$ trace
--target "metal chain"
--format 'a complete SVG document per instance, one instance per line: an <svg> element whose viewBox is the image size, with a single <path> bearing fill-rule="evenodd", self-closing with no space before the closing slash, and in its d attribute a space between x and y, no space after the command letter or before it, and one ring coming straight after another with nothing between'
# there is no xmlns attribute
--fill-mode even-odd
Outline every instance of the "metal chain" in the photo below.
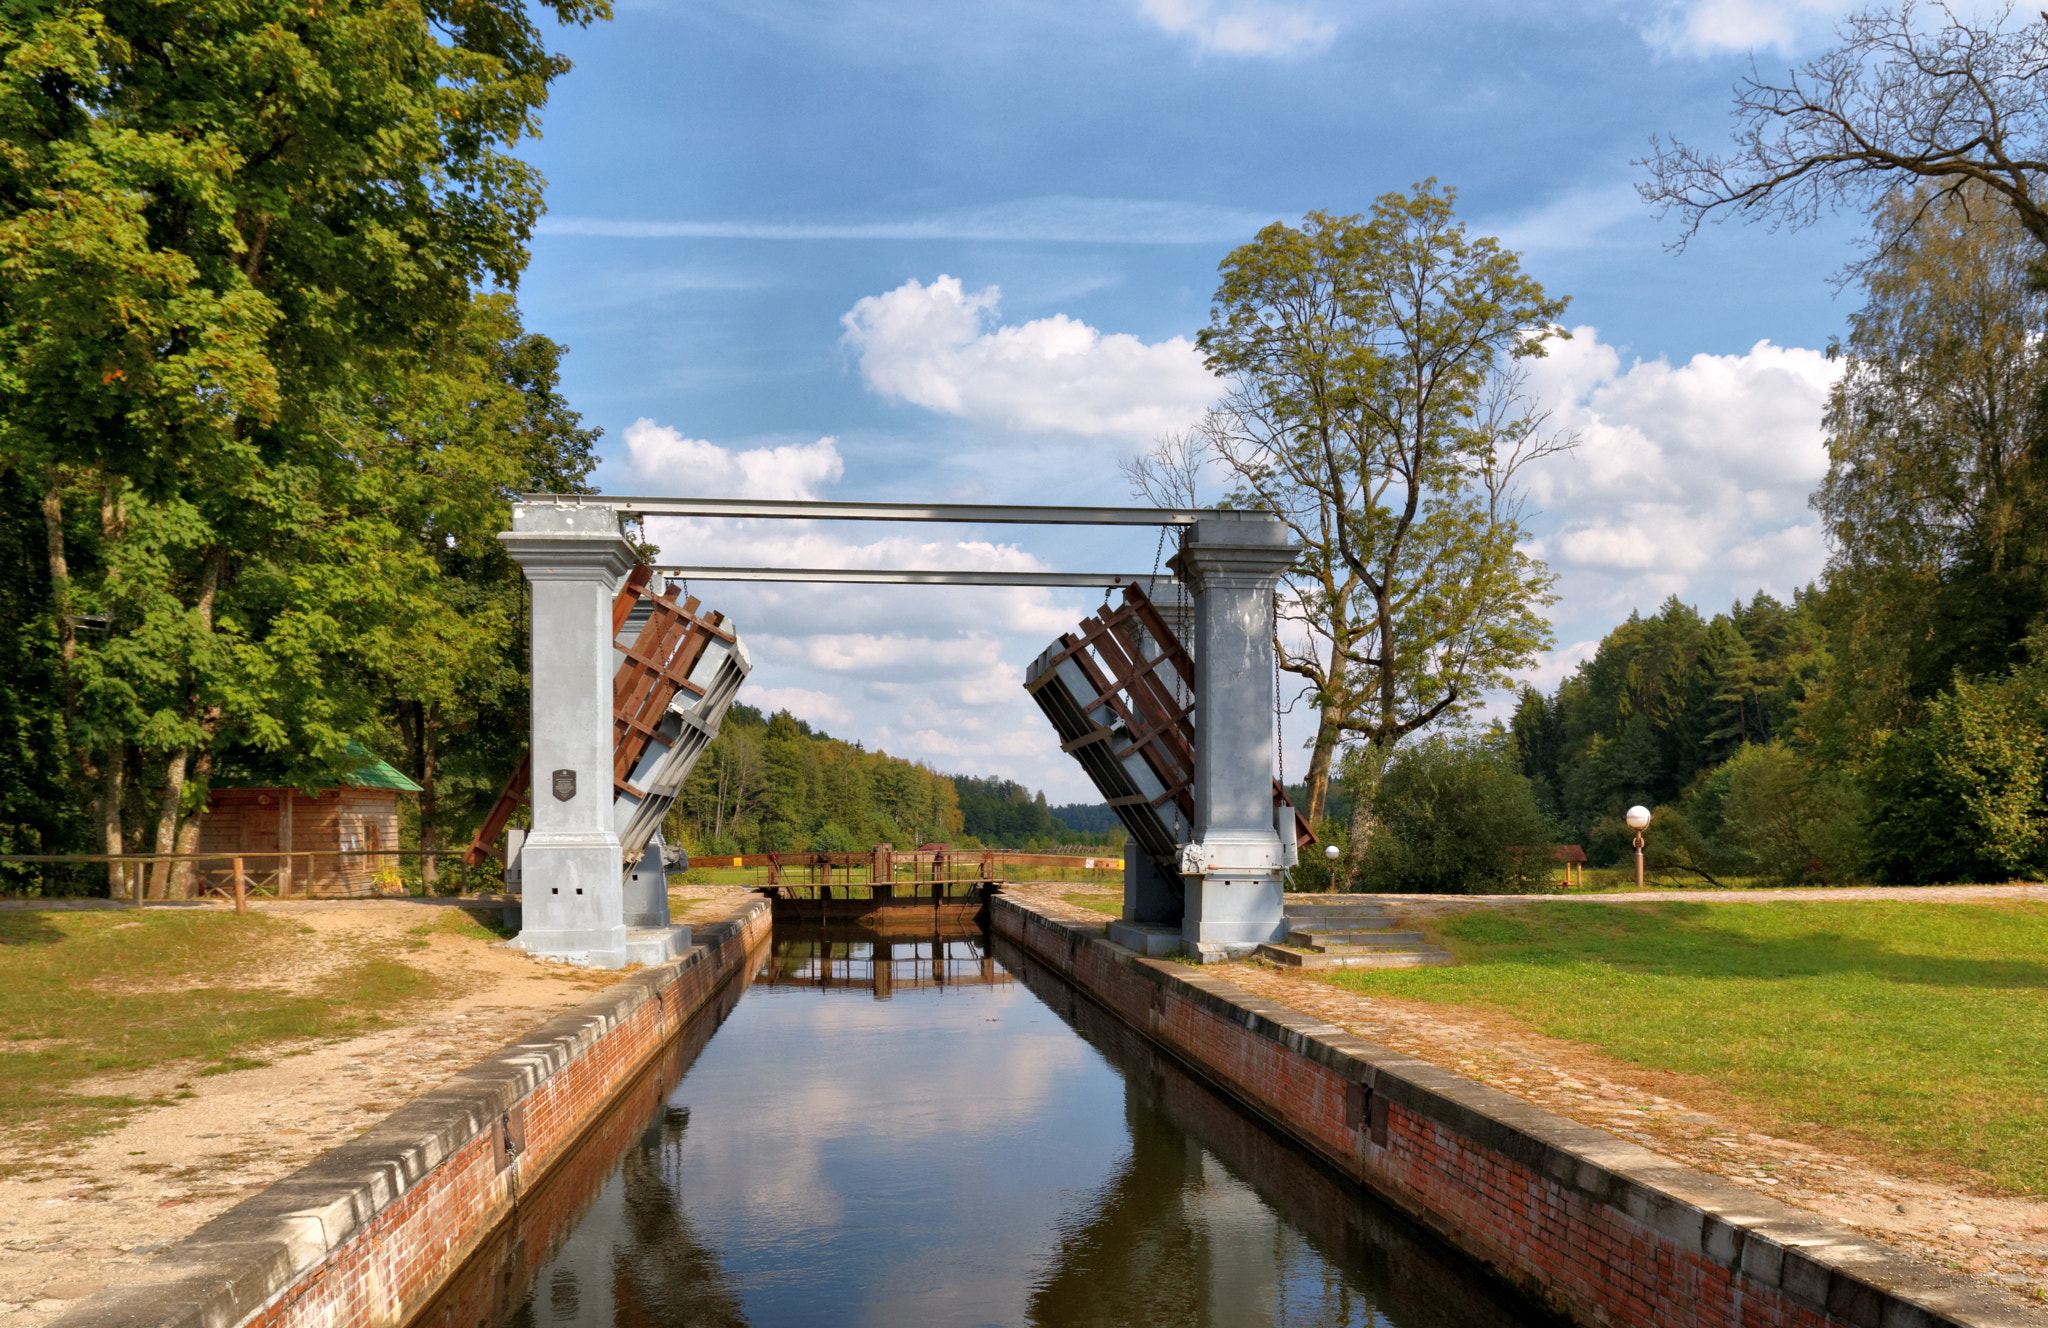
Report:
<svg viewBox="0 0 2048 1328"><path fill-rule="evenodd" d="M1273 658L1275 730L1276 736L1276 762L1278 777L1284 793L1285 787L1284 764L1284 743L1282 723L1281 690L1281 668L1279 647L1276 640Z"/></svg>

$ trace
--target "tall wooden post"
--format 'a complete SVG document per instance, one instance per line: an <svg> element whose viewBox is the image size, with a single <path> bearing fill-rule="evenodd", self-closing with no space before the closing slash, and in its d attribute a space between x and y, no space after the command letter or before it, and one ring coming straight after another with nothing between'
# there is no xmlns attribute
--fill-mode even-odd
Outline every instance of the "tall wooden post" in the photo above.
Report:
<svg viewBox="0 0 2048 1328"><path fill-rule="evenodd" d="M279 899L288 898L293 880L293 868L292 851L294 847L293 803L296 791L287 787L282 793L278 814L278 848L281 855L278 882Z"/></svg>
<svg viewBox="0 0 2048 1328"><path fill-rule="evenodd" d="M235 907L237 914L247 914L246 880L243 857L232 858L232 865Z"/></svg>

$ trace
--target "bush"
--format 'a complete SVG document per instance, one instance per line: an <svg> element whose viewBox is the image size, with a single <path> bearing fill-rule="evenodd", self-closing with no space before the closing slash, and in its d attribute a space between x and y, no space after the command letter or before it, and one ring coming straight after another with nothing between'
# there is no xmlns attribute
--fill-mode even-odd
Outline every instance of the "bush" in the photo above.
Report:
<svg viewBox="0 0 2048 1328"><path fill-rule="evenodd" d="M1789 884L1835 884L1857 879L1865 859L1864 801L1858 789L1842 774L1813 769L1781 742L1745 745L1715 773L1725 778L1725 793L1718 808L1717 864L1734 874L1762 876Z"/></svg>
<svg viewBox="0 0 2048 1328"><path fill-rule="evenodd" d="M1369 800L1378 824L1364 850L1358 873L1366 889L1397 892L1458 893L1520 892L1541 888L1550 874L1551 829L1538 808L1533 787L1508 751L1495 741L1432 737L1397 750Z"/></svg>
<svg viewBox="0 0 2048 1328"><path fill-rule="evenodd" d="M2039 877L2048 863L2048 670L2036 663L1997 678L1973 682L1959 677L1950 690L1930 702L1925 726L1886 735L1861 775L1871 808L1870 857L1873 873L1883 880L1906 883Z"/></svg>

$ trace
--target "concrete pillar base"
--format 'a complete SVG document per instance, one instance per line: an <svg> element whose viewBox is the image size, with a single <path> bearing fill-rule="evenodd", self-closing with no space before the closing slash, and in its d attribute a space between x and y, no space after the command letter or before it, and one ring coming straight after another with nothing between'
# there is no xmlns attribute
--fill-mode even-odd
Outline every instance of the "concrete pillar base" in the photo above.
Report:
<svg viewBox="0 0 2048 1328"><path fill-rule="evenodd" d="M522 851L522 929L511 945L531 953L596 967L616 968L625 965L627 927L622 919L622 881L616 837L607 832L536 831L529 834Z"/></svg>
<svg viewBox="0 0 2048 1328"><path fill-rule="evenodd" d="M1184 949L1193 963L1202 964L1233 962L1247 958L1256 952L1257 947L1253 945L1228 945L1211 942L1187 943Z"/></svg>
<svg viewBox="0 0 2048 1328"><path fill-rule="evenodd" d="M663 861L664 845L658 833L649 842L640 860L623 880L622 919L628 928L666 928L670 922L666 871Z"/></svg>
<svg viewBox="0 0 2048 1328"><path fill-rule="evenodd" d="M1278 874L1251 876L1193 875L1185 877L1187 908L1181 934L1191 947L1207 944L1249 948L1283 939L1286 927L1283 884Z"/></svg>
<svg viewBox="0 0 2048 1328"><path fill-rule="evenodd" d="M1109 937L1112 942L1151 957L1163 956L1181 948L1184 943L1180 928L1176 926L1161 926L1140 924L1120 920L1109 923Z"/></svg>
<svg viewBox="0 0 2048 1328"><path fill-rule="evenodd" d="M653 966L678 958L692 947L692 929L686 925L667 925L659 927L627 929L626 952L627 962Z"/></svg>
<svg viewBox="0 0 2048 1328"><path fill-rule="evenodd" d="M1122 918L1126 922L1143 927L1157 926L1178 929L1184 915L1181 880L1177 876L1161 869L1133 842L1127 841L1124 848L1124 900Z"/></svg>

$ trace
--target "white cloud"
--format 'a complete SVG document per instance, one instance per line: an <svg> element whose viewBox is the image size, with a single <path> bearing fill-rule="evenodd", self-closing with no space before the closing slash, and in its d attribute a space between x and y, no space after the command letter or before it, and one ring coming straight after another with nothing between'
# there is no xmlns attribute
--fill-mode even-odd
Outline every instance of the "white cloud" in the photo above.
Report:
<svg viewBox="0 0 2048 1328"><path fill-rule="evenodd" d="M1062 314L1013 326L993 325L1001 294L996 286L969 294L958 279L943 274L927 286L914 279L886 293L861 299L842 317L845 344L857 353L865 383L880 395L1011 431L1139 438L1192 424L1219 392L1219 383L1203 366L1193 342L1184 336L1148 344L1129 334L1103 332Z"/></svg>
<svg viewBox="0 0 2048 1328"><path fill-rule="evenodd" d="M726 613L747 643L755 668L738 699L766 710L786 708L836 735L949 771L1004 775L1046 790L1055 802L1095 797L1021 685L1024 665L1084 615L1083 593L1036 588L926 587L723 582L692 579L688 590L710 608ZM664 562L699 565L1043 571L1047 563L1020 546L942 527L856 523L650 517L645 525ZM642 420L626 432L630 463L636 476L653 476L668 492L817 497L839 477L840 459L830 439L803 446L731 450Z"/></svg>
<svg viewBox="0 0 2048 1328"><path fill-rule="evenodd" d="M1532 548L1560 574L1558 617L1566 625L1598 634L1631 609L1649 610L1674 593L1711 613L1761 588L1783 598L1818 574L1826 558L1825 542L1805 502L1828 465L1821 423L1826 397L1839 369L1820 352L1759 342L1743 355L1696 355L1686 362L1638 361L1624 368L1616 348L1600 343L1596 328L1581 327L1532 366L1531 387L1554 412L1554 423L1578 430L1582 443L1576 455L1550 463L1531 478L1531 496L1542 511Z"/></svg>
<svg viewBox="0 0 2048 1328"><path fill-rule="evenodd" d="M828 436L806 445L791 445L734 452L703 440L687 438L679 431L642 417L624 430L628 466L638 481L656 490L683 489L693 496L796 500L816 498L821 488L843 477L844 469L835 438Z"/></svg>
<svg viewBox="0 0 2048 1328"><path fill-rule="evenodd" d="M1217 54L1243 56L1293 56L1313 53L1326 47L1335 35L1336 25L1307 7L1256 0L1139 0L1139 11L1170 34L1191 38L1199 50Z"/></svg>
<svg viewBox="0 0 2048 1328"><path fill-rule="evenodd" d="M852 713L840 698L830 694L797 687L750 687L744 698L746 702L768 713L786 710L796 717L820 725L843 724L851 720ZM750 650L755 642L749 637Z"/></svg>
<svg viewBox="0 0 2048 1328"><path fill-rule="evenodd" d="M1832 31L1834 22L1854 7L1851 0L1690 0L1670 7L1645 29L1645 37L1653 47L1670 54L1703 55L1729 51L1746 52L1768 47L1786 56L1818 39L1825 39Z"/></svg>

